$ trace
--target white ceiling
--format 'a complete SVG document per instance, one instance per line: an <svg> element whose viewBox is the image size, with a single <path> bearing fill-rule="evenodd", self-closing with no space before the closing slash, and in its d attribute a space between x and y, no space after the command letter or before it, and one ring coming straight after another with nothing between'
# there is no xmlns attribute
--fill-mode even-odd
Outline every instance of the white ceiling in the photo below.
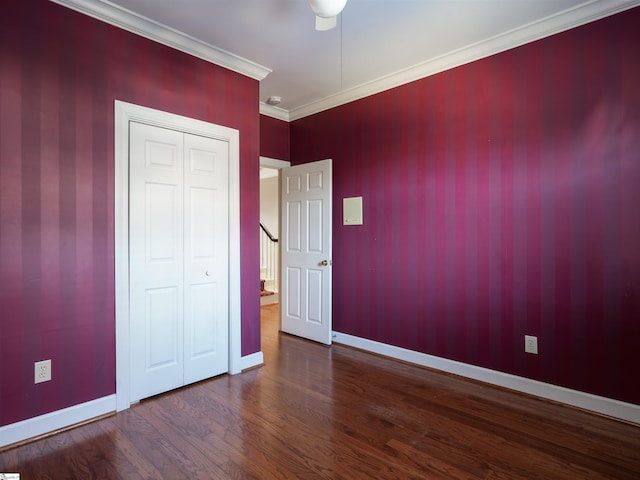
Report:
<svg viewBox="0 0 640 480"><path fill-rule="evenodd" d="M314 31L315 18L305 0L103 0L53 0L133 31L260 79L260 99L263 103L269 96L282 96L282 102L277 109L261 105L262 112L288 121L404 83L571 28L640 4L640 0L349 0L334 29L326 32Z"/></svg>

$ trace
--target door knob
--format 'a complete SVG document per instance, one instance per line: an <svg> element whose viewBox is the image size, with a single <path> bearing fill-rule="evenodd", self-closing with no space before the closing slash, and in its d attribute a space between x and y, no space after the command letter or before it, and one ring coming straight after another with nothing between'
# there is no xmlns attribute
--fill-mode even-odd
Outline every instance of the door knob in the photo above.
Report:
<svg viewBox="0 0 640 480"><path fill-rule="evenodd" d="M208 269L205 273L205 274L207 277L211 276L211 274Z"/></svg>
<svg viewBox="0 0 640 480"><path fill-rule="evenodd" d="M326 266L330 265L330 261L329 261L325 259L326 260L322 260L320 263L321 266Z"/></svg>

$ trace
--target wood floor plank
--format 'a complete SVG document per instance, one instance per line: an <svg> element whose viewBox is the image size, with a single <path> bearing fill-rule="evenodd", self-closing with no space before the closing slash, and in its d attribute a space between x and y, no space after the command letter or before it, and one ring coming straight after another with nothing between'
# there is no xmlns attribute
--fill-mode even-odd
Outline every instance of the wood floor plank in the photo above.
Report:
<svg viewBox="0 0 640 480"><path fill-rule="evenodd" d="M194 479L281 480L428 479L435 480L594 479L640 480L640 427L492 386L336 345L328 347L278 332L278 305L262 306L264 366L235 376L225 375L148 399L125 411L68 431L0 452L0 472L19 472L27 479Z"/></svg>
<svg viewBox="0 0 640 480"><path fill-rule="evenodd" d="M116 464L117 471L123 472L120 477L134 480L138 478L144 479L153 478L162 478L162 473L153 463L149 461L143 451L138 448L133 440L121 430L118 424L122 416L115 416L109 421L96 422L97 426L109 437L113 445L114 455L111 461Z"/></svg>

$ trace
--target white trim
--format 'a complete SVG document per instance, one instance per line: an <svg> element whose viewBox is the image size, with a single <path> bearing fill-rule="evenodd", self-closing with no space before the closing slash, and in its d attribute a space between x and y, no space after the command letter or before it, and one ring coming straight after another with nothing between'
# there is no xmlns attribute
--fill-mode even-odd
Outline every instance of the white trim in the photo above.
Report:
<svg viewBox="0 0 640 480"><path fill-rule="evenodd" d="M220 139L229 143L229 374L241 373L241 327L240 310L241 300L240 277L240 185L239 158L239 131L230 128L116 100L115 105L115 216L114 228L115 232L116 354L116 388L117 410L122 411L130 406L130 381L129 296L128 219L128 166L129 122L134 121L166 128L170 128L198 135Z"/></svg>
<svg viewBox="0 0 640 480"><path fill-rule="evenodd" d="M242 372L241 359L241 248L240 223L240 149L239 134L238 130L232 130L233 138L229 142L229 168L228 172L229 178L228 192L229 196L229 317L230 321L229 330L229 374L235 375Z"/></svg>
<svg viewBox="0 0 640 480"><path fill-rule="evenodd" d="M264 359L263 352L259 351L241 358L241 369L244 370L258 366L263 365L264 363Z"/></svg>
<svg viewBox="0 0 640 480"><path fill-rule="evenodd" d="M288 167L292 164L288 161L286 161L267 157L259 156L259 163L261 167L266 167L275 169L279 169Z"/></svg>
<svg viewBox="0 0 640 480"><path fill-rule="evenodd" d="M260 102L260 113L275 118L289 122L421 79L440 72L490 56L609 16L640 5L640 0L589 0L577 6L468 46L455 50L404 69L293 109L289 111ZM202 41L104 0L50 0L56 3L123 29L258 80L263 79L273 70Z"/></svg>
<svg viewBox="0 0 640 480"><path fill-rule="evenodd" d="M444 54L408 68L340 92L330 96L290 110L289 121L295 120L418 80L534 41L586 24L640 5L640 0L591 0L577 6L479 42Z"/></svg>
<svg viewBox="0 0 640 480"><path fill-rule="evenodd" d="M119 6L104 0L50 0L56 3L146 38L252 78L258 80L264 79L272 70L268 68L234 54L209 44Z"/></svg>
<svg viewBox="0 0 640 480"><path fill-rule="evenodd" d="M269 105L261 101L260 104L260 114L268 116L288 122L290 121L290 116L288 111L282 108Z"/></svg>
<svg viewBox="0 0 640 480"><path fill-rule="evenodd" d="M636 405L558 386L497 371L434 356L350 335L338 332L333 332L333 342L342 344L395 359L461 376L547 399L594 412L613 417L640 425L640 405Z"/></svg>
<svg viewBox="0 0 640 480"><path fill-rule="evenodd" d="M115 395L111 395L80 404L15 423L0 427L0 448L50 433L53 433L61 429L96 418L103 415L116 411L116 399Z"/></svg>

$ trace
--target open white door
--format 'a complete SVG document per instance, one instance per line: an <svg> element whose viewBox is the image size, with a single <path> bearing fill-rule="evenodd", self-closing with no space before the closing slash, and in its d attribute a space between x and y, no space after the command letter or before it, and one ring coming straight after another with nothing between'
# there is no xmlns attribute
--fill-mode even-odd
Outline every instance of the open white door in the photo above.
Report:
<svg viewBox="0 0 640 480"><path fill-rule="evenodd" d="M281 169L281 220L281 328L283 332L295 335L326 344L331 344L332 321L332 166L331 159L314 162Z"/></svg>

